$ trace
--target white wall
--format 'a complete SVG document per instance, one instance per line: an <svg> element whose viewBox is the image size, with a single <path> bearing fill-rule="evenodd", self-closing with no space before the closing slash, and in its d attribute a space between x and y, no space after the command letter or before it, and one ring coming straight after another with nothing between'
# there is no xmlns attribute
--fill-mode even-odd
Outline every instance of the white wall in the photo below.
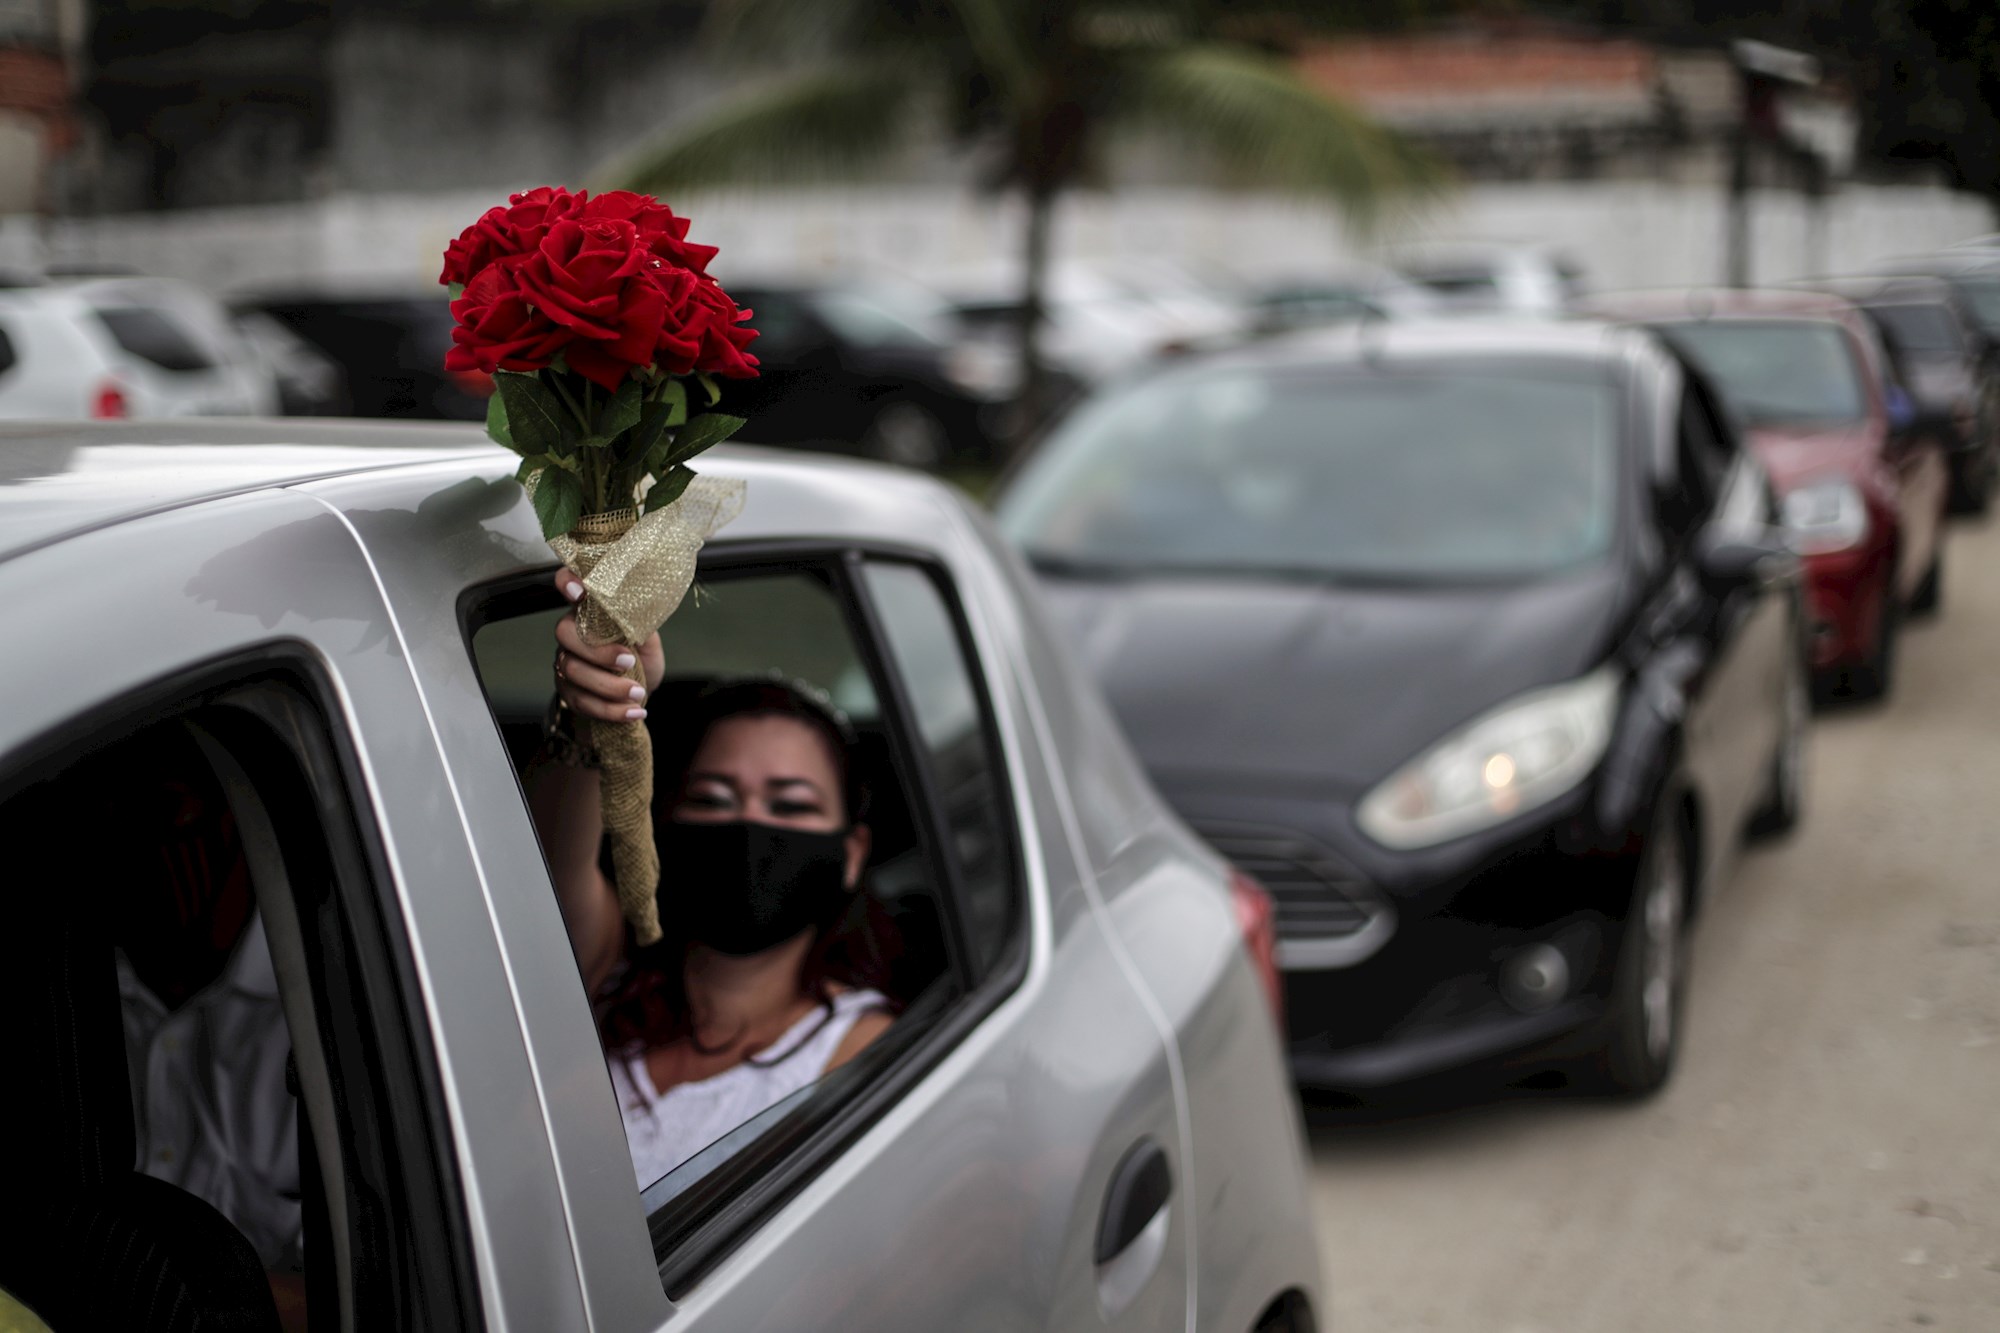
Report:
<svg viewBox="0 0 2000 1333"><path fill-rule="evenodd" d="M1354 236L1324 207L1279 197L1184 190L1140 190L1075 196L1060 209L1057 253L1082 259L1140 256L1214 267L1248 278L1294 276L1352 259L1391 255L1397 245L1420 240L1482 238L1555 242L1582 263L1594 288L1709 283L1722 278L1723 200L1713 187L1611 182L1473 186L1414 219L1387 219L1368 240ZM299 283L431 284L445 243L499 196L482 193L347 196L302 205L39 221L0 219L0 267L36 261L116 263L189 279L226 291ZM1018 251L1021 215L1015 201L929 187L711 194L675 202L695 219L695 237L723 247L721 275L808 275L884 269L959 287L973 271L1011 274ZM1935 188L1850 187L1826 201L1816 237L1812 208L1795 195L1761 194L1755 201L1753 277L1762 282L1864 268L1874 259L1931 248L1994 229L1993 214L1980 199Z"/></svg>

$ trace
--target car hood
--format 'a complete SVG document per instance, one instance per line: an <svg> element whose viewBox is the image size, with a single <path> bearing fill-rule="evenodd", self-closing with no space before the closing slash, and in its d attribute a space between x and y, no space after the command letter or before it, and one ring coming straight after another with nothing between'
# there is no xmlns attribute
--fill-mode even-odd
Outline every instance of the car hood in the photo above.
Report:
<svg viewBox="0 0 2000 1333"><path fill-rule="evenodd" d="M1186 791L1212 786L1240 790L1260 784L1351 799L1454 728L1518 693L1580 676L1604 657L1618 623L1621 579L1608 567L1559 580L1505 588L1351 588L1227 579L1146 579L1106 582L1049 576L1042 582L1053 614L1100 682L1140 756L1163 787Z"/></svg>
<svg viewBox="0 0 2000 1333"><path fill-rule="evenodd" d="M1748 433L1753 452L1769 474L1776 489L1782 493L1806 482L1835 474L1859 480L1878 464L1882 449L1881 427L1874 423L1866 421L1836 425L1757 426Z"/></svg>

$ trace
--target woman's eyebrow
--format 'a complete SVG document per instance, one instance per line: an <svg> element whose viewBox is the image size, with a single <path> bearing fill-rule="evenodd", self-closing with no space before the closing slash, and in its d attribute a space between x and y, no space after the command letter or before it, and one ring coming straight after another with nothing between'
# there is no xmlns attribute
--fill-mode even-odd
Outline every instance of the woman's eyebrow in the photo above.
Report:
<svg viewBox="0 0 2000 1333"><path fill-rule="evenodd" d="M686 785L691 786L700 782L714 782L727 786L735 787L734 779L728 774L715 771L695 771L687 774L685 781Z"/></svg>

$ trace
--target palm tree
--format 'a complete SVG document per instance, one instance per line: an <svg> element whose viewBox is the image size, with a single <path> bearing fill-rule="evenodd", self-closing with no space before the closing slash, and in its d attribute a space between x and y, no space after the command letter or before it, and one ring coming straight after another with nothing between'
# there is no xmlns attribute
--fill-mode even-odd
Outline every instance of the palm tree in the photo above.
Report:
<svg viewBox="0 0 2000 1333"><path fill-rule="evenodd" d="M954 137L994 155L990 184L1021 191L1026 204L1020 346L1024 424L1041 404L1042 368L1039 347L1053 205L1062 192L1093 180L1109 142L1134 130L1173 133L1200 148L1232 181L1321 193L1364 226L1390 197L1427 190L1442 181L1442 169L1420 150L1302 80L1285 60L1245 38L1257 31L1228 0L1132 0L1121 4L1071 0L715 0L709 23L718 46L770 50L782 38L818 57L735 95L607 168L606 179L625 188L665 191L724 184L850 175L878 164L909 143L911 127L942 110ZM1311 10L1297 0L1267 0L1264 9Z"/></svg>

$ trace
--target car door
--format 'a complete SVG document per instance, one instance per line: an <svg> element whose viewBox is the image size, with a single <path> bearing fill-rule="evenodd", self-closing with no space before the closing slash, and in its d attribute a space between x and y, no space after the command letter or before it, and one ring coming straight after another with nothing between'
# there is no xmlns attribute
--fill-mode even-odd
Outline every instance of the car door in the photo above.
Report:
<svg viewBox="0 0 2000 1333"><path fill-rule="evenodd" d="M617 1105L509 755L466 641L466 624L548 585L548 555L505 473L466 482L460 469L413 487L419 475L321 484L368 544L412 650L480 859L535 1075L492 1087L545 1126L563 1183L563 1216L595 1329L1150 1329L1185 1325L1192 1242L1183 1209L1159 1185L1187 1178L1168 1044L1084 894L1082 873L1049 777L1050 753L1028 725L1033 689L1004 650L1008 610L965 591L977 558L952 542L930 549L784 541L760 548L757 504L703 558L714 609L747 604L731 580L809 574L834 593L858 645L950 898L969 984L879 1070L832 1093L809 1131L762 1133L718 1175L642 1193L635 1187ZM550 1234L550 1216L519 1215L503 1199L468 1198L475 1231ZM684 608L668 631L691 633L703 611ZM774 497L782 481L759 472L753 496ZM546 644L535 638L535 666L546 672Z"/></svg>
<svg viewBox="0 0 2000 1333"><path fill-rule="evenodd" d="M479 1328L482 1307L498 1326L561 1330L585 1327L576 1267L558 1224L564 1206L533 1087L478 869L397 624L346 521L297 491L235 495L86 533L0 563L0 589L14 614L56 643L112 636L100 652L10 654L3 674L13 707L0 714L0 752L7 768L79 739L71 715L105 711L109 740L131 727L125 713L225 709L237 732L194 715L238 757L239 789L262 799L261 820L281 831L264 844L285 857L302 914L342 909L320 946L292 959L326 969L312 991L320 1041L294 1045L302 1099L328 1111L312 1125L334 1218L332 1242L311 1252L332 1264L339 1286L325 1326ZM504 1233L461 1205L466 1192L537 1225ZM271 946L288 1010L297 1000L274 921ZM254 750L235 744L254 725L266 742Z"/></svg>

